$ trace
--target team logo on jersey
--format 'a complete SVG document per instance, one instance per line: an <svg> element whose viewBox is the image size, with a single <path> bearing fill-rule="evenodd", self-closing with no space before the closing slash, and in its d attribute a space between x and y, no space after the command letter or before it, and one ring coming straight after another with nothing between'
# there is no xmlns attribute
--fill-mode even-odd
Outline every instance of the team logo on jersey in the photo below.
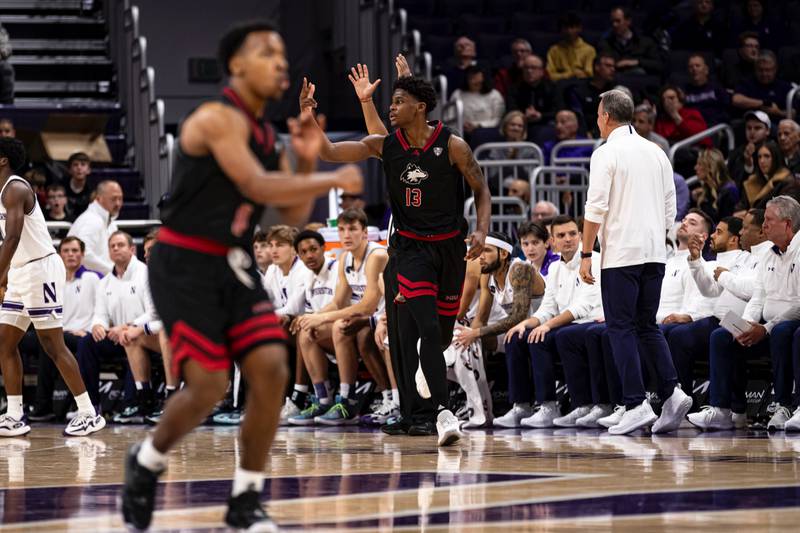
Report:
<svg viewBox="0 0 800 533"><path fill-rule="evenodd" d="M423 170L415 163L409 163L405 170L402 173L400 177L401 181L410 185L419 185L423 181L428 178L428 173Z"/></svg>
<svg viewBox="0 0 800 533"><path fill-rule="evenodd" d="M440 156L443 152L443 148L439 147L435 147L434 146L433 151L436 156Z"/></svg>

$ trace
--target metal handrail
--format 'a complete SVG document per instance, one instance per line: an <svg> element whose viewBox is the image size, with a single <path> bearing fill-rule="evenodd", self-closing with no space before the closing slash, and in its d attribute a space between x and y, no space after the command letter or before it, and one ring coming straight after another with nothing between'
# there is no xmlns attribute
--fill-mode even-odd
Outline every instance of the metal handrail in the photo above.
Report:
<svg viewBox="0 0 800 533"><path fill-rule="evenodd" d="M571 192L575 194L572 203L572 214L577 218L585 202L589 181L589 172L587 168L583 167L555 166L541 166L532 171L530 183L531 190L530 207L532 212L536 203L543 200L551 202L558 206L560 212L564 212L561 205L561 194L565 192ZM565 175L570 176L578 176L581 182L577 184L568 183L541 183L539 178L548 176L559 177Z"/></svg>
<svg viewBox="0 0 800 533"><path fill-rule="evenodd" d="M490 200L492 206L499 206L499 214L492 214L490 224L492 231L502 231L507 234L510 234L512 225L517 226L528 219L528 211L529 207L518 197L504 197L492 196ZM473 231L477 224L477 211L474 204L475 202L474 197L468 197L464 204L464 217L467 221L469 226L469 231ZM519 213L515 213L511 214L504 212L503 206L512 206L519 209Z"/></svg>
<svg viewBox="0 0 800 533"><path fill-rule="evenodd" d="M714 126L678 142L671 146L668 154L670 162L674 164L675 155L677 151L685 147L690 146L704 139L712 136L720 132L722 132L726 134L728 142L728 150L729 152L733 150L735 146L735 139L734 132L730 125L725 123Z"/></svg>
<svg viewBox="0 0 800 533"><path fill-rule="evenodd" d="M552 165L564 165L568 166L574 164L589 164L591 157L559 157L559 153L562 149L572 147L592 147L593 151L603 144L604 139L576 139L572 140L566 140L558 142L552 149L551 154L550 161Z"/></svg>
<svg viewBox="0 0 800 533"><path fill-rule="evenodd" d="M440 105L444 105L447 101L448 85L448 81L445 75L439 74L437 77L438 87L440 88L439 101Z"/></svg>
<svg viewBox="0 0 800 533"><path fill-rule="evenodd" d="M399 21L400 33L401 36L405 36L407 32L407 22L408 16L406 10L400 7L397 11Z"/></svg>
<svg viewBox="0 0 800 533"><path fill-rule="evenodd" d="M432 55L426 51L422 53L422 59L424 72L424 76L426 80L432 80L433 64L433 60Z"/></svg>
<svg viewBox="0 0 800 533"><path fill-rule="evenodd" d="M420 57L421 53L421 34L417 29L412 29L410 33L412 41L414 57L416 58Z"/></svg>
<svg viewBox="0 0 800 533"><path fill-rule="evenodd" d="M786 116L790 119L794 117L793 106L793 102L795 98L800 90L800 85L793 84L793 88L787 93L786 106Z"/></svg>
<svg viewBox="0 0 800 533"><path fill-rule="evenodd" d="M480 165L486 164L486 166L523 165L533 165L540 166L544 164L544 156L541 147L532 142L521 141L519 142L493 142L481 144L474 151L474 156ZM519 159L497 160L481 160L480 157L485 152L495 149L508 149L511 148L531 148L537 155L537 159Z"/></svg>

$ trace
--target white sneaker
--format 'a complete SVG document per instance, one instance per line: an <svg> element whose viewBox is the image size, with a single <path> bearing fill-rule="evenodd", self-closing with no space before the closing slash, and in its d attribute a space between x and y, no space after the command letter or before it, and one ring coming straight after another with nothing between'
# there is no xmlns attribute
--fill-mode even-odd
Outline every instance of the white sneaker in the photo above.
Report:
<svg viewBox="0 0 800 533"><path fill-rule="evenodd" d="M774 414L768 423L767 427L768 431L773 430L784 430L786 422L792 418L792 414L790 412L786 407L778 405L776 409Z"/></svg>
<svg viewBox="0 0 800 533"><path fill-rule="evenodd" d="M436 426L438 434L438 446L448 446L455 443L460 440L463 436L459 428L460 422L450 410L443 410L438 414Z"/></svg>
<svg viewBox="0 0 800 533"><path fill-rule="evenodd" d="M784 426L785 431L800 431L800 405L794 412L791 418L787 420Z"/></svg>
<svg viewBox="0 0 800 533"><path fill-rule="evenodd" d="M31 429L23 415L19 420L7 414L0 415L0 437L15 437L27 434Z"/></svg>
<svg viewBox="0 0 800 533"><path fill-rule="evenodd" d="M392 417L396 417L400 415L399 407L390 400L385 400L377 409L370 413L361 417L361 422L370 425L384 425L388 419Z"/></svg>
<svg viewBox="0 0 800 533"><path fill-rule="evenodd" d="M593 428L600 427L599 420L612 414L612 406L608 404L600 404L592 406L592 407L588 414L575 420L575 426L583 428Z"/></svg>
<svg viewBox="0 0 800 533"><path fill-rule="evenodd" d="M644 400L640 405L633 409L626 411L618 424L609 428L609 433L615 435L621 435L630 433L636 430L649 425L656 421L658 417L653 411L648 401Z"/></svg>
<svg viewBox="0 0 800 533"><path fill-rule="evenodd" d="M100 415L93 415L86 413L79 412L68 424L64 430L64 434L67 436L86 436L96 432L105 427L106 423L105 418Z"/></svg>
<svg viewBox="0 0 800 533"><path fill-rule="evenodd" d="M734 425L732 418L730 409L726 409L710 406L703 406L700 412L689 414L688 419L694 425L704 430L728 430L733 429Z"/></svg>
<svg viewBox="0 0 800 533"><path fill-rule="evenodd" d="M732 422L735 429L748 429L748 421L746 413L738 413L732 412L731 415ZM800 430L800 417L798 417L798 427ZM785 428L788 429L788 424Z"/></svg>
<svg viewBox="0 0 800 533"><path fill-rule="evenodd" d="M286 397L285 402L280 412L280 420L279 424L282 426L288 425L288 419L301 413L301 409L288 397Z"/></svg>
<svg viewBox="0 0 800 533"><path fill-rule="evenodd" d="M545 402L536 409L531 416L521 420L521 425L525 427L540 428L550 428L554 427L554 419L560 416L560 411L557 402L553 401L549 402Z"/></svg>
<svg viewBox="0 0 800 533"><path fill-rule="evenodd" d="M553 423L555 426L569 428L577 426L577 420L589 414L593 408L590 404L586 406L577 407L567 414L563 416L553 419Z"/></svg>
<svg viewBox="0 0 800 533"><path fill-rule="evenodd" d="M692 398L684 393L679 385L677 385L670 396L662 405L662 410L661 415L652 426L652 433L664 433L677 430L691 407L693 402Z"/></svg>
<svg viewBox="0 0 800 533"><path fill-rule="evenodd" d="M518 428L522 419L531 416L533 412L530 406L525 407L518 405L514 405L506 414L498 418L495 418L493 424L495 427L510 428Z"/></svg>
<svg viewBox="0 0 800 533"><path fill-rule="evenodd" d="M597 420L598 425L604 427L609 428L616 425L620 422L626 411L626 407L623 405L617 405L614 409L612 413L608 415Z"/></svg>

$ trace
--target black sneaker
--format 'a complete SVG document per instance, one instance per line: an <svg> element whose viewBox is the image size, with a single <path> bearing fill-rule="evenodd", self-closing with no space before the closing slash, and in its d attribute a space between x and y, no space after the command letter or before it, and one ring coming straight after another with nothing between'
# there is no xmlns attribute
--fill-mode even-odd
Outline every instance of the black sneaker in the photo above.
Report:
<svg viewBox="0 0 800 533"><path fill-rule="evenodd" d="M401 417L397 418L389 421L380 428L383 433L390 435L407 435L409 430L410 425Z"/></svg>
<svg viewBox="0 0 800 533"><path fill-rule="evenodd" d="M429 436L437 434L436 425L432 422L420 422L422 423L411 424L408 431L408 436Z"/></svg>
<svg viewBox="0 0 800 533"><path fill-rule="evenodd" d="M139 530L146 530L150 525L154 508L157 482L161 472L155 473L138 463L137 456L141 444L135 444L129 449L125 464L124 486L122 492L122 509L125 523Z"/></svg>
<svg viewBox="0 0 800 533"><path fill-rule="evenodd" d="M259 500L259 492L253 490L249 490L235 497L230 497L228 501L228 509L225 516L225 523L234 528L250 531L269 532L278 532L276 524L271 520L261 504Z"/></svg>
<svg viewBox="0 0 800 533"><path fill-rule="evenodd" d="M33 406L28 410L27 417L30 421L40 422L44 422L49 421L55 419L56 416L50 408L46 408L36 405L38 406Z"/></svg>

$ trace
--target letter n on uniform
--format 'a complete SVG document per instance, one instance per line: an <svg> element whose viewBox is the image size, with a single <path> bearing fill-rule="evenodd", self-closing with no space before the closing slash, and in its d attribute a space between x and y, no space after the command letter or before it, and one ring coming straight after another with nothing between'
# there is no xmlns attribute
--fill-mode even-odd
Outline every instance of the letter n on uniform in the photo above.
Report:
<svg viewBox="0 0 800 533"><path fill-rule="evenodd" d="M55 282L48 283L43 283L43 298L45 304L52 303L56 303L57 301L56 293Z"/></svg>

